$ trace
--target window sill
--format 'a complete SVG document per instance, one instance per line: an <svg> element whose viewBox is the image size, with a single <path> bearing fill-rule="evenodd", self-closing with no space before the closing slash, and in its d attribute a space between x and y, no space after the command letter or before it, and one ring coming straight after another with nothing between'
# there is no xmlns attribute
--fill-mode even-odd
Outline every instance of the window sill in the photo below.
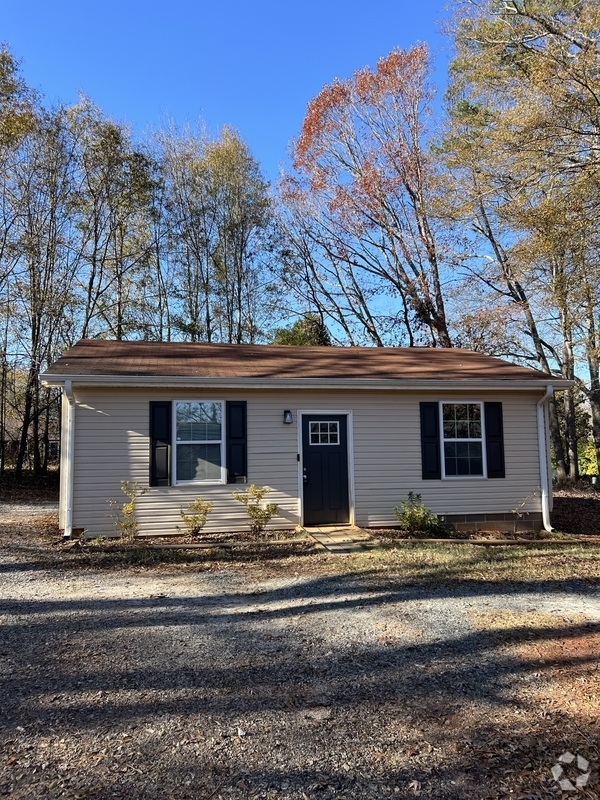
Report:
<svg viewBox="0 0 600 800"><path fill-rule="evenodd" d="M487 476L483 475L466 475L446 476L442 476L442 480L456 481L457 480L487 480Z"/></svg>
<svg viewBox="0 0 600 800"><path fill-rule="evenodd" d="M226 482L222 480L214 480L208 481L179 481L172 484L173 486L184 487L188 486L192 487L203 486L207 486L226 485Z"/></svg>

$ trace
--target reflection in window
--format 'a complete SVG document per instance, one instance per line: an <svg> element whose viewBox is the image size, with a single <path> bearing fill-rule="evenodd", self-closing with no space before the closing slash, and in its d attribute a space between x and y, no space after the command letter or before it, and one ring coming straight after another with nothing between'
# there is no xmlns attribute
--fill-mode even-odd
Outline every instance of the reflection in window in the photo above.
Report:
<svg viewBox="0 0 600 800"><path fill-rule="evenodd" d="M220 481L222 477L221 465L222 459L222 404L218 402L178 402L175 409L176 447L176 482Z"/></svg>
<svg viewBox="0 0 600 800"><path fill-rule="evenodd" d="M316 422L310 421L309 426L310 437L309 440L311 445L318 444L339 444L339 422Z"/></svg>

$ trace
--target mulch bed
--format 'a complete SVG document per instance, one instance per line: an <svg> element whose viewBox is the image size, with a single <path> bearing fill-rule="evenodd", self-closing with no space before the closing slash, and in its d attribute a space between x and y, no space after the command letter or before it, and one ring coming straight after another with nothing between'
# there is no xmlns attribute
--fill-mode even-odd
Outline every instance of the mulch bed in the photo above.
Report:
<svg viewBox="0 0 600 800"><path fill-rule="evenodd" d="M267 530L260 534L245 530L223 533L201 534L197 536L182 535L178 536L154 537L148 537L140 536L138 540L156 545L171 544L176 544L182 547L199 544L209 544L214 543L217 547L220 543L253 544L267 543L275 541L290 541L298 539L308 541L309 537L295 529L287 529L283 530Z"/></svg>
<svg viewBox="0 0 600 800"><path fill-rule="evenodd" d="M557 533L549 534L544 531L537 533L526 531L514 533L491 531L448 531L448 538L470 540L513 540L517 538L521 540L540 541L560 538L560 533L583 537L600 535L600 492L586 486L582 485L575 488L561 488L554 491L553 509L550 520ZM376 537L385 541L394 541L402 539L423 539L432 538L432 534L425 532L409 532L394 528L376 530Z"/></svg>
<svg viewBox="0 0 600 800"><path fill-rule="evenodd" d="M516 541L549 541L550 535L546 532L535 533L531 531L525 531L513 533L494 531L448 531L446 536L423 531L407 531L397 528L388 528L370 531L375 538L387 541L415 540L454 541Z"/></svg>

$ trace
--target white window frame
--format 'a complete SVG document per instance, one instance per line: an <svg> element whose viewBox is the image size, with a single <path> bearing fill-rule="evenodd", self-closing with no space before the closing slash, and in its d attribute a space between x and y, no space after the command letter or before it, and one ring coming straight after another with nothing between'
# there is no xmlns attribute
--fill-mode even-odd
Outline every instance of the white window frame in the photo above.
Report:
<svg viewBox="0 0 600 800"><path fill-rule="evenodd" d="M439 401L439 418L441 473L442 479L447 480L478 480L487 479L487 465L485 431L485 411L483 401L468 399L448 399ZM443 405L460 405L463 404L480 405L481 431L481 439L472 438L470 439L448 439L444 438L443 417ZM445 450L444 446L446 442L476 442L481 441L482 449L482 475L446 475L445 466Z"/></svg>
<svg viewBox="0 0 600 800"><path fill-rule="evenodd" d="M225 428L226 423L225 412L226 410L225 401L218 399L208 398L204 399L195 397L193 398L182 398L173 400L172 409L172 439L173 443L172 454L172 474L174 477L173 484L182 486L207 485L217 485L226 484L227 480L227 473L225 461L226 429ZM221 405L221 431L220 452L221 460L220 473L221 477L217 480L179 480L177 474L177 445L178 447L176 418L177 412L177 405L185 403L209 403ZM186 440L179 443L184 444L219 444L216 440L204 441L194 440L192 441Z"/></svg>
<svg viewBox="0 0 600 800"><path fill-rule="evenodd" d="M336 442L326 441L328 442L311 442L312 431L309 430L309 446L340 446L340 426L338 421L328 422L324 423L320 420L309 420L309 425L313 423L319 424L328 424L326 425L335 424L336 426L336 433L338 441ZM329 438L330 431L328 429L327 433ZM319 438L321 433L319 430Z"/></svg>

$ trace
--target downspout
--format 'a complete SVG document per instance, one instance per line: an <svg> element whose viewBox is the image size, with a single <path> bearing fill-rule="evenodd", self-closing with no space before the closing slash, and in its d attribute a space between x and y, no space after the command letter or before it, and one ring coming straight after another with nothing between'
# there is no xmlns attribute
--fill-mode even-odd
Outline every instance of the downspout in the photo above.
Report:
<svg viewBox="0 0 600 800"><path fill-rule="evenodd" d="M551 506L550 502L551 494L551 482L549 468L549 456L548 439L546 429L546 413L547 405L553 394L553 386L548 384L544 395L537 403L537 419L539 459L541 486L541 497L543 526L546 531L551 532L554 530L551 525L550 518L550 514Z"/></svg>
<svg viewBox="0 0 600 800"><path fill-rule="evenodd" d="M66 474L64 483L65 493L65 515L64 538L71 538L73 527L73 494L74 472L75 434L75 401L73 393L71 380L65 380L64 391L66 397L68 401L67 422L67 456L65 464L66 468Z"/></svg>

